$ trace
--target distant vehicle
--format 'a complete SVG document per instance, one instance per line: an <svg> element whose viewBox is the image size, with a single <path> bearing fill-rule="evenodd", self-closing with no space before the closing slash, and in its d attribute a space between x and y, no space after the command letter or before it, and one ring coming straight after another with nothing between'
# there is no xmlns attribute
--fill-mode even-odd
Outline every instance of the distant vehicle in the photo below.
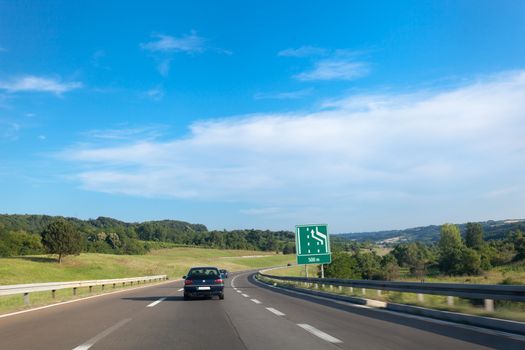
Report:
<svg viewBox="0 0 525 350"><path fill-rule="evenodd" d="M220 269L220 272L223 277L224 278L228 278L229 274L229 272L225 269Z"/></svg>
<svg viewBox="0 0 525 350"><path fill-rule="evenodd" d="M184 300L188 300L193 297L209 297L218 296L220 300L224 299L224 282L218 268L214 267L192 267L184 278Z"/></svg>

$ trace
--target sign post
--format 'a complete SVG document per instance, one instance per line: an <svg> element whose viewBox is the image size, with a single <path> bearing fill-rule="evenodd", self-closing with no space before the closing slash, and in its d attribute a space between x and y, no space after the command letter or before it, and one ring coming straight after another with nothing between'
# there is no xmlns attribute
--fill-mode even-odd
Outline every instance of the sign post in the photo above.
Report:
<svg viewBox="0 0 525 350"><path fill-rule="evenodd" d="M311 225L296 225L296 252L297 264L301 265L305 265L305 270L307 264L321 264L322 277L324 277L324 269L322 265L331 263L331 259L330 244L327 225L324 224L320 225L313 224Z"/></svg>

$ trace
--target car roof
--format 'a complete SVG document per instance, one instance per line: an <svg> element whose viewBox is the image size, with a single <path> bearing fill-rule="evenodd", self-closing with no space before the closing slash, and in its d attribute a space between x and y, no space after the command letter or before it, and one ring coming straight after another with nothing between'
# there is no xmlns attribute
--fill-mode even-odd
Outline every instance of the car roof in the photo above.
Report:
<svg viewBox="0 0 525 350"><path fill-rule="evenodd" d="M217 267L211 266L197 266L195 267L191 267L190 270L193 269L218 269Z"/></svg>

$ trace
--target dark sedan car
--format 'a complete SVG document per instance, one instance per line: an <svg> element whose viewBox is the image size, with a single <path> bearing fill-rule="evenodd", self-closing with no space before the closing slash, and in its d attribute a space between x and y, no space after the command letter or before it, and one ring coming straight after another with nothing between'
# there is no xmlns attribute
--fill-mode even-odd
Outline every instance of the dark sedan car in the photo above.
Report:
<svg viewBox="0 0 525 350"><path fill-rule="evenodd" d="M224 299L224 283L218 268L214 267L194 267L189 270L187 276L182 277L185 279L184 284L184 299L187 300L193 297L210 297L217 296L221 299Z"/></svg>

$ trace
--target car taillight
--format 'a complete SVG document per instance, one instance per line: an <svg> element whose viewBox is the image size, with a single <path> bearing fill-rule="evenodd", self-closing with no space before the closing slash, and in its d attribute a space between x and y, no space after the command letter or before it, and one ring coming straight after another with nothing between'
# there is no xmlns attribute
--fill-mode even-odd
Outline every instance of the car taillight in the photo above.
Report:
<svg viewBox="0 0 525 350"><path fill-rule="evenodd" d="M186 285L190 285L194 283L193 282L192 280L185 280L184 284Z"/></svg>
<svg viewBox="0 0 525 350"><path fill-rule="evenodd" d="M213 282L216 284L222 284L223 282L223 280L221 279L217 279Z"/></svg>

